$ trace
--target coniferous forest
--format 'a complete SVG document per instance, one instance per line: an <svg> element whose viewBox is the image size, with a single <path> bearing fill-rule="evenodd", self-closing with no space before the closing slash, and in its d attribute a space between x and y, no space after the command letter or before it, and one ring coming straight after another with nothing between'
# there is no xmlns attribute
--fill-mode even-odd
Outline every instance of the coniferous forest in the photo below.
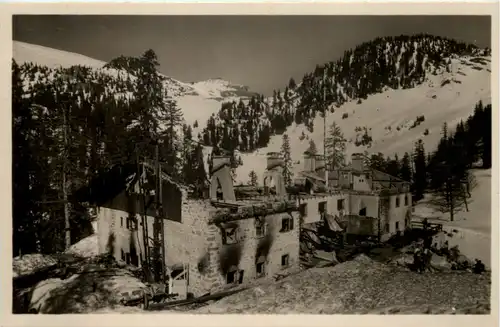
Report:
<svg viewBox="0 0 500 327"><path fill-rule="evenodd" d="M64 250L63 182L65 183L70 204L71 237L72 243L88 235L90 228L89 210L81 206L72 195L94 177L114 165L154 157L154 144L158 141L160 161L165 163L173 177L189 185L204 184L206 180L202 154L202 145L191 140L191 127L183 125L182 112L175 102L166 92L161 76L157 71L158 63L154 51L148 50L139 58L121 58L111 61L103 71L98 71L76 65L70 68L49 69L31 64L12 65L13 145L13 234L14 254L35 252L48 253Z"/></svg>
<svg viewBox="0 0 500 327"><path fill-rule="evenodd" d="M166 77L158 73L159 63L153 49L136 58L122 56L111 61L101 70L80 66L53 69L30 63L12 63L13 183L13 254L37 252L50 253L64 250L64 222L63 189L67 189L70 212L72 244L91 233L89 208L83 207L72 195L94 177L116 164L131 162L141 158L154 158L155 143L160 144L160 158L175 179L189 185L205 185L206 179L202 145L213 146L214 154L231 153L234 167L241 164L234 151L249 152L266 146L273 135L282 134L294 123L304 124L312 131L314 117L323 113L326 104L332 110L353 98L361 101L371 94L381 92L386 88L410 88L423 82L426 74L436 74L448 68L446 58L467 54L490 55L490 49L480 50L474 46L435 36L418 35L374 39L345 52L342 58L325 64L304 75L301 81L289 80L283 90L276 90L270 98L255 94L247 101L222 103L220 110L209 119L196 136L192 130L198 127L184 124L182 111L165 85ZM412 181L413 192L418 200L429 188L450 200L450 191L442 190L441 185L448 185L448 190L468 177L462 171L481 158L485 168L491 166L491 106L478 105L473 116L458 126L454 134L445 131L439 149L430 155L425 152L423 141L417 144L414 152L401 158L388 159L381 155L372 156L371 164L379 169ZM468 154L463 161L451 159L463 150Z"/></svg>
<svg viewBox="0 0 500 327"><path fill-rule="evenodd" d="M465 204L464 199L470 198L470 193L475 184L474 176L468 171L472 168L489 169L492 165L492 110L491 103L485 106L481 101L476 104L473 112L466 121L460 121L458 125L453 127L454 132L450 132L446 123L443 124L441 138L438 147L434 151L426 152L424 143L420 138L415 144L413 153L405 153L403 157L385 158L383 153L373 154L369 157L369 164L373 168L411 182L412 191L415 201L421 200L426 192L433 193L436 198L435 203L445 212L451 213L449 218L453 219L453 214Z"/></svg>
<svg viewBox="0 0 500 327"><path fill-rule="evenodd" d="M491 49L480 49L473 45L435 36L420 34L421 35L378 38L361 44L354 49L345 51L340 59L316 66L314 71L305 74L299 84L292 77L283 89L274 91L271 99L266 99L262 96L253 96L246 106L242 101L225 103L219 112L210 117L204 129L199 137L206 146L216 145L230 150L237 149L243 152L250 152L267 145L271 136L284 133L293 123L304 124L312 131L314 118L318 115L322 116L325 106L329 107L331 111L348 101L354 99L361 101L371 94L382 92L384 88L403 89L411 88L422 83L428 74L436 74L448 70L450 62L447 58L464 55L491 55Z"/></svg>

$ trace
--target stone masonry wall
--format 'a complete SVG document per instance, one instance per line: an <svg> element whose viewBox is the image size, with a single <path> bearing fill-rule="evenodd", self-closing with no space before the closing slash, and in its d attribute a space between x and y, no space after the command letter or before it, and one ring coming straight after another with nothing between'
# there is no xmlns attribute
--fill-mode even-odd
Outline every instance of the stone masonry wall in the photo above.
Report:
<svg viewBox="0 0 500 327"><path fill-rule="evenodd" d="M121 251L129 252L131 232L126 227L126 220L129 214L127 212L119 210L107 208L99 208L97 216L98 218L98 250L100 254L107 253L112 253L117 260L121 260Z"/></svg>
<svg viewBox="0 0 500 327"><path fill-rule="evenodd" d="M265 216L266 230L264 237L258 238L256 234L256 218L246 219L232 222L238 226L238 243L224 245L220 228L210 224L208 237L209 243L208 267L204 282L207 291L212 293L236 286L237 284L226 284L226 273L223 271L231 266L236 266L239 270L243 270L243 284L255 282L257 278L267 279L272 278L277 274L286 274L299 270L299 212L293 212L293 229L287 232L280 232L283 217L290 217L289 213L282 213ZM261 255L266 257L265 264L265 276L257 277L256 266L256 258ZM289 266L284 269L281 265L281 259L286 253L289 257Z"/></svg>
<svg viewBox="0 0 500 327"><path fill-rule="evenodd" d="M208 220L210 212L213 208L208 201L202 200L191 200L183 197L182 218L181 222L177 222L168 220L164 220L165 247L166 256L165 257L166 265L171 268L174 266L184 266L188 268L188 291L197 296L204 295L206 288L206 283L205 278L198 268L207 255L209 244L207 240L209 236L209 229ZM154 217L148 217L148 235L152 237ZM139 234L140 243L142 241L142 230Z"/></svg>

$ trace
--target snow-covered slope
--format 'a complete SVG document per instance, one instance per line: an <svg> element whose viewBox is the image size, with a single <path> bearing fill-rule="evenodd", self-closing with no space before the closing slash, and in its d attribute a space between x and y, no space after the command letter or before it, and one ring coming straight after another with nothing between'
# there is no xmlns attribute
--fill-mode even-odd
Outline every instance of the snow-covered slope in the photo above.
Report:
<svg viewBox="0 0 500 327"><path fill-rule="evenodd" d="M446 68L438 68L428 67L424 82L415 87L403 89L384 88L381 93L373 94L361 101L355 99L345 102L327 115L326 122L328 126L334 121L339 125L348 141L347 156L354 152L382 153L391 157L396 153L401 157L403 153L412 151L415 141L422 137L427 153L434 149L440 137L440 130L443 123L447 122L451 130L460 119L466 119L472 112L475 105L480 99L486 104L491 102L491 57L459 57L453 54ZM183 112L185 121L191 125L197 120L199 127L192 129L195 137L203 130L209 117L219 112L222 102L246 100L253 95L246 87L232 84L219 78L198 82L186 83L167 77L165 83L168 94L174 98ZM85 65L107 74L117 74L113 69L103 69L104 62L76 54L21 42L14 42L14 59L19 63L32 62L52 68L59 66ZM295 170L300 170L302 166L302 154L308 148L310 139L314 140L320 152L323 147L323 119L318 116L313 121L313 133L309 132L305 125L292 124L286 130L291 142L292 160L297 163ZM274 135L267 146L249 154L240 154L244 164L236 170L237 182L247 183L249 174L252 169L261 177L266 165L266 153L280 150L282 139L281 135ZM372 139L370 146L355 146L356 138L361 136L365 127ZM416 116L424 116L425 120L412 129ZM349 99L342 85L338 84L337 89L345 99ZM298 103L297 95L290 91L292 102ZM267 118L263 116L257 119L260 123L264 122ZM204 153L210 153L208 147ZM273 100L269 97L268 104Z"/></svg>
<svg viewBox="0 0 500 327"><path fill-rule="evenodd" d="M227 81L220 79L210 79L206 81L191 83L185 83L166 76L165 86L169 95L176 100L179 107L182 108L186 122L191 125L197 120L200 129L203 128L208 118L219 110L223 101L239 101L240 98L246 99L253 94L247 87L240 85L234 85ZM96 70L101 70L106 73L113 74L113 69L103 69L106 62L87 57L79 54L18 41L13 41L13 57L19 65L29 62L50 68L56 68L60 67L67 68L76 65L86 66Z"/></svg>
<svg viewBox="0 0 500 327"><path fill-rule="evenodd" d="M428 74L427 79L423 84L407 89L385 89L382 93L371 95L360 103L356 100L350 101L335 109L334 113L328 112L326 122L328 127L333 121L338 124L348 141L347 151L348 160L351 153L356 152L382 153L392 157L397 153L400 159L405 152L411 152L416 141L420 138L424 141L426 152L432 152L438 144L443 123L447 122L450 129L453 129L456 123L472 114L475 105L480 99L486 104L491 103L491 57L477 58L461 57L451 59L450 72L444 71L435 75ZM290 139L293 162L301 161L295 167L295 172L303 167L302 158L303 152L308 148L311 138L315 142L319 151L323 150L323 118L316 116L313 133L309 133L305 126L293 124L285 130ZM280 151L282 136L274 135L267 147L253 153L242 155L244 165L237 169L238 178L242 181L247 181L250 170L255 170L259 176L265 168L267 152ZM373 140L370 147L354 145L357 136L361 136L361 132L355 132L356 127L366 127ZM415 127L411 127L418 116L424 116L425 120ZM306 137L301 140L302 132ZM427 128L429 135L424 135ZM347 118L341 118L347 114Z"/></svg>
<svg viewBox="0 0 500 327"><path fill-rule="evenodd" d="M475 176L475 182L476 186L471 190L471 197L467 199L468 205L468 212L464 206L456 213L453 222L449 221L449 213L443 213L433 202L433 194L426 194L425 198L416 205L414 215L416 219L421 219L426 218L432 222L443 223L445 231L451 233L453 237L440 236L440 241L448 240L450 247L457 245L461 252L472 259L475 258L481 259L487 267L491 267L491 245L492 231L491 227L492 223L491 193L491 169L484 170L480 169L475 169L470 172Z"/></svg>

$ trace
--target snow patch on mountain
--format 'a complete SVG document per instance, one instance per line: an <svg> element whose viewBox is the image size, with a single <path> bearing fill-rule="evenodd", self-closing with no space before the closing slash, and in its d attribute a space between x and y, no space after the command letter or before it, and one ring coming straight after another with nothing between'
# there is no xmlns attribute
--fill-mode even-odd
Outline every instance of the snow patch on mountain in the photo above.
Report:
<svg viewBox="0 0 500 327"><path fill-rule="evenodd" d="M199 127L194 131L196 132L202 129L205 125L208 117L219 110L222 102L229 101L239 101L240 98L247 99L254 94L246 86L234 84L219 78L199 82L189 83L182 82L165 75L165 86L168 95L177 101L178 106L182 109L186 123L192 126L196 120ZM132 81L134 76L130 76L124 71L118 71L114 69L104 68L106 62L98 60L82 55L70 52L18 41L13 41L13 57L19 65L26 63L31 63L46 67L49 69L68 68L77 65L88 67L94 70L98 73L106 74L114 78L120 78L125 80L129 77ZM56 72L52 72L37 79L38 84L46 82ZM120 93L117 89L110 91Z"/></svg>
<svg viewBox="0 0 500 327"><path fill-rule="evenodd" d="M450 57L449 72L445 69L428 74L424 83L413 88L403 89L385 88L382 93L371 95L364 101L351 100L336 108L333 114L329 109L326 118L327 129L332 122L338 123L347 141L346 158L349 163L351 153L368 151L370 153L382 152L386 156L397 154L401 158L404 152L411 152L416 141L420 138L424 141L426 152L432 152L438 144L443 123L447 122L451 131L461 119L466 119L473 111L474 106L480 99L485 104L491 103L491 57ZM309 146L310 140L314 140L319 152L323 153L323 117L316 116L312 133L302 124L289 126L286 131L290 139L292 160L297 163L294 168L295 173L303 169L303 154ZM246 183L250 172L254 170L260 177L266 168L266 153L279 151L282 144L282 135L273 135L268 146L249 154L241 154L243 165L236 169L238 182ZM356 127L366 128L373 140L369 146L355 146L357 134ZM417 116L424 116L426 120L415 127L412 127ZM429 135L424 135L427 129ZM300 137L304 134L305 138Z"/></svg>

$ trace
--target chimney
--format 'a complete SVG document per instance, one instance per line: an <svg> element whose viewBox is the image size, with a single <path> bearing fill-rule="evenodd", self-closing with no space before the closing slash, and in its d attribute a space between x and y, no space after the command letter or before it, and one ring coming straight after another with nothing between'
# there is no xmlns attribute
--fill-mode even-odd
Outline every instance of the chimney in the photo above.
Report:
<svg viewBox="0 0 500 327"><path fill-rule="evenodd" d="M225 164L231 165L231 157L229 156L223 156L219 155L217 156L212 156L212 171L215 171Z"/></svg>
<svg viewBox="0 0 500 327"><path fill-rule="evenodd" d="M211 174L210 197L213 200L217 200L232 201L236 200L235 195L231 173L230 160L230 156L213 156L213 166Z"/></svg>
<svg viewBox="0 0 500 327"><path fill-rule="evenodd" d="M325 179L325 187L329 188L328 187L328 172L326 164L326 159L324 155L317 155L315 159L316 165L315 163L316 167L315 170L317 174Z"/></svg>
<svg viewBox="0 0 500 327"><path fill-rule="evenodd" d="M364 155L361 153L353 153L351 157L351 165L353 170L358 171L363 171L365 170L364 163Z"/></svg>
<svg viewBox="0 0 500 327"><path fill-rule="evenodd" d="M284 161L280 153L276 152L271 152L267 153L267 170L272 170L277 167L283 167L284 163Z"/></svg>
<svg viewBox="0 0 500 327"><path fill-rule="evenodd" d="M307 151L305 152L304 153L304 171L310 172L314 172L316 168L316 163L315 156L309 152Z"/></svg>
<svg viewBox="0 0 500 327"><path fill-rule="evenodd" d="M319 175L324 176L326 170L325 159L323 155L316 155L315 160L315 170Z"/></svg>

